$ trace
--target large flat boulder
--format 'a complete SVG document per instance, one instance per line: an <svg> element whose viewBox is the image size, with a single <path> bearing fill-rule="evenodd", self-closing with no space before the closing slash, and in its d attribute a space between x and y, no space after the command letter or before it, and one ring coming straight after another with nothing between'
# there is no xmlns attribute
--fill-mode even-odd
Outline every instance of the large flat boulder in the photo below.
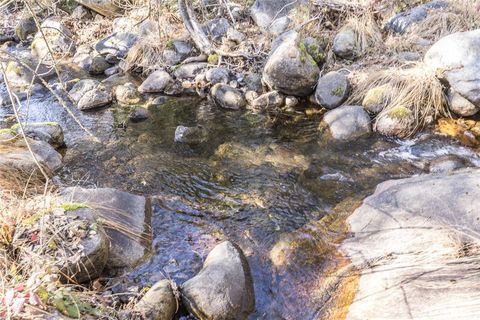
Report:
<svg viewBox="0 0 480 320"><path fill-rule="evenodd" d="M107 263L107 267L114 268L133 267L140 262L143 257L149 250L151 243L151 205L149 200L142 196L135 195L110 188L86 189L78 187L70 187L62 190L61 193L63 201L70 203L80 203L85 204L92 209L98 221L102 223L111 242L110 253L109 259Z"/></svg>
<svg viewBox="0 0 480 320"><path fill-rule="evenodd" d="M46 142L33 140L34 139L27 138L27 142L23 139L19 138L13 138L12 132L7 134L2 134L0 140L0 173L11 172L17 172L26 177L32 176L41 176L42 174L38 166L40 165L46 174L50 176L62 166L62 156L50 145ZM28 148L27 143L30 145L32 152L30 152Z"/></svg>
<svg viewBox="0 0 480 320"><path fill-rule="evenodd" d="M480 294L480 274L478 270L478 257L480 246L478 235L480 228L480 169L469 169L444 174L419 176L407 179L388 181L379 185L373 195L364 200L364 204L347 219L352 235L341 246L342 251L350 258L355 268L359 270L359 283L353 304L349 308L347 319L476 319L480 313L478 298Z"/></svg>

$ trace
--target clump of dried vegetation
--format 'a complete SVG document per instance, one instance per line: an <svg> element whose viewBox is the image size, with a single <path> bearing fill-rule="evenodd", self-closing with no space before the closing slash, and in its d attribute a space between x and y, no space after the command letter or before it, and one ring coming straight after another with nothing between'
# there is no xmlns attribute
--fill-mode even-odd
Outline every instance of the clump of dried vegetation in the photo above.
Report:
<svg viewBox="0 0 480 320"><path fill-rule="evenodd" d="M418 64L412 67L404 69L400 68L392 68L371 73L366 76L357 83L355 90L349 99L349 103L361 104L368 92L376 88L388 88L382 92L382 98L385 102L382 112L377 117L377 121L382 117L388 115L391 111L405 108L411 111L414 121L414 126L404 124L411 129L409 134L413 134L424 127L432 123L434 119L449 116L447 97L443 86L436 76L434 72L422 66L422 64Z"/></svg>

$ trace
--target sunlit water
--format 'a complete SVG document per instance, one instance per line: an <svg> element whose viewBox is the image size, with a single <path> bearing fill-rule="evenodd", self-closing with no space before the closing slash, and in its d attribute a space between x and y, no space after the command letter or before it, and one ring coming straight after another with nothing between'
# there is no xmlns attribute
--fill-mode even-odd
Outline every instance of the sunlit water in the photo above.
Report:
<svg viewBox="0 0 480 320"><path fill-rule="evenodd" d="M255 283L257 309L251 319L314 319L321 311L321 294L317 291L327 266L332 267L333 257L323 250L325 230L320 230L316 222L329 215L333 207L345 199L366 196L382 181L424 173L425 162L445 154L459 154L479 166L480 160L474 152L449 139L429 135L403 142L386 139L376 135L353 142L342 143L327 141L318 135L317 127L321 117L307 117L302 112L280 116L277 120L243 111L224 111L204 100L189 98L172 98L163 105L150 109L151 117L144 122L134 123L128 121L129 108L117 106L89 113L72 110L78 119L98 140L91 138L50 96L37 96L32 99L28 112L29 121L57 121L64 127L66 136L65 165L59 175L64 184L115 188L152 197L154 205L153 217L154 253L130 275L141 284L153 283L166 275L180 284L199 271L205 257L215 244L224 239L234 240L244 249L251 266ZM206 133L204 142L192 146L174 143L174 132L177 125L192 126L201 125ZM7 107L0 110L1 126L6 126L4 115L12 113ZM21 111L25 117L28 110L25 106Z"/></svg>

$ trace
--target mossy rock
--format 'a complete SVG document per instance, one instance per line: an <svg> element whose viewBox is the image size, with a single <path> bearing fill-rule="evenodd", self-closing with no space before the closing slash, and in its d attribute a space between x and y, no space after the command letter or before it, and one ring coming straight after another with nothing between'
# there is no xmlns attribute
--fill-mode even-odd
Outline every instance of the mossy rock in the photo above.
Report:
<svg viewBox="0 0 480 320"><path fill-rule="evenodd" d="M388 92L389 88L386 84L381 86L378 86L371 89L367 92L363 100L362 105L365 109L367 111L372 114L377 114L381 112L388 103Z"/></svg>
<svg viewBox="0 0 480 320"><path fill-rule="evenodd" d="M412 110L404 106L395 106L395 107L384 109L377 117L375 125L375 130L381 134L386 136L402 138L406 138L410 136L415 130L415 118Z"/></svg>
<svg viewBox="0 0 480 320"><path fill-rule="evenodd" d="M323 64L325 62L326 58L325 52L321 49L320 45L315 41L316 42L306 43L305 45L307 53L312 57L315 62L319 65Z"/></svg>
<svg viewBox="0 0 480 320"><path fill-rule="evenodd" d="M310 55L308 50L307 47L303 41L300 41L298 45L298 48L300 52L300 60L302 63L306 63L307 61L314 65L317 65L317 63L315 59Z"/></svg>

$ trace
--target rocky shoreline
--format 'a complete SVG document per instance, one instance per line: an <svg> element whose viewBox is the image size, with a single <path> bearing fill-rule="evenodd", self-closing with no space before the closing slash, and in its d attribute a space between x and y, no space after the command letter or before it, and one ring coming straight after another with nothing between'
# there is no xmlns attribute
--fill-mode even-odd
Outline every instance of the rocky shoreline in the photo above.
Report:
<svg viewBox="0 0 480 320"><path fill-rule="evenodd" d="M52 15L40 9L34 16L13 7L4 9L14 22L5 28L7 36L1 38L0 60L2 73L0 107L13 113L0 120L0 194L7 205L27 196L29 217L19 218L24 242L39 256L45 255L48 276L41 271L8 291L1 299L0 317L40 316L29 305L59 318L61 314L73 318L106 316L123 319L253 319L259 294L249 262L251 254L228 237L217 240L196 274L179 285L166 275L150 287L123 282L121 278L149 259L155 246L151 198L114 188L89 188L61 183L57 175L64 163L66 129L55 122L29 122L27 105L32 98L53 96L83 130L97 140L74 115L121 107L129 116L120 126L145 123L172 97L198 97L225 113L261 115L269 130L283 117L316 116L314 131L317 143L345 147L365 139L406 139L424 132L447 135L474 149L480 143L478 60L480 33L455 1L433 1L404 8L381 8L369 17L370 6L360 9L334 2L257 0L252 4L219 4L208 0L193 9L184 1L178 1L178 11L186 30L175 34L170 30L181 25L176 18L163 26L151 20L146 6L124 11L107 0L93 3L83 1L67 13ZM470 319L480 313L475 304L476 259L478 243L475 235L478 182L476 163L456 154L446 154L422 165L423 174L407 179L386 181L355 211L350 207L320 228L335 228L335 240L317 247L340 261L331 265L335 280L320 279L316 294L323 303L315 318L332 319L332 314L345 319L392 318ZM275 146L265 151L256 148L255 154L239 144L222 144L215 150L216 161L246 159L252 164L266 163L298 175L300 183L349 183L349 178L337 173L318 173L315 164ZM176 126L170 142L193 149L208 143L212 133L210 127L189 121ZM286 238L273 246L269 258L275 269L287 268L292 248L303 248L304 240ZM458 25L427 39L422 28L436 17L458 19ZM71 284L93 288L97 300L89 304L68 297L62 286ZM325 36L306 27L322 17L330 20L322 26ZM387 45L388 41L408 41L407 50ZM44 223L63 232L48 234L45 248ZM358 13L355 20L341 14L343 10ZM7 257L11 250L2 241L1 254Z"/></svg>

